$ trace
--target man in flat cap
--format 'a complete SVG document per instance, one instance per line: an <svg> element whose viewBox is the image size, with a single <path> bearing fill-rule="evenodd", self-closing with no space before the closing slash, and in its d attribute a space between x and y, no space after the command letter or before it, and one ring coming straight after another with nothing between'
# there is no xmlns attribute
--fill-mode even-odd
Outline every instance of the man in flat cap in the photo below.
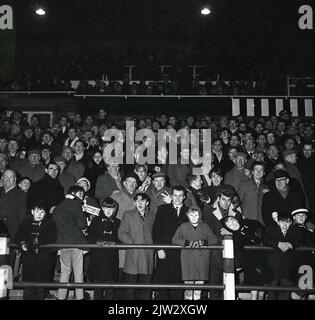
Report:
<svg viewBox="0 0 315 320"><path fill-rule="evenodd" d="M37 149L33 149L28 152L28 158L22 166L18 168L18 173L23 177L27 177L34 183L40 181L45 175L45 169L43 165L40 161L41 157L40 151Z"/></svg>
<svg viewBox="0 0 315 320"><path fill-rule="evenodd" d="M166 174L163 172L157 172L152 175L152 182L148 189L147 189L146 193L150 198L151 199L150 204L150 211L155 215L160 205L170 203L171 201L171 190L170 188L166 186Z"/></svg>
<svg viewBox="0 0 315 320"><path fill-rule="evenodd" d="M243 152L237 152L235 160L236 166L233 168L225 174L224 180L224 184L230 185L234 187L237 190L239 188L239 184L243 181L248 181L249 177L245 174L245 165L247 161L247 156L248 155Z"/></svg>
<svg viewBox="0 0 315 320"><path fill-rule="evenodd" d="M289 217L292 211L305 205L305 201L304 200L299 193L294 192L294 190L289 187L290 176L288 172L282 169L274 171L275 185L271 187L270 192L265 193L263 198L262 205L262 218L265 225L266 226L276 222L279 214L288 216Z"/></svg>

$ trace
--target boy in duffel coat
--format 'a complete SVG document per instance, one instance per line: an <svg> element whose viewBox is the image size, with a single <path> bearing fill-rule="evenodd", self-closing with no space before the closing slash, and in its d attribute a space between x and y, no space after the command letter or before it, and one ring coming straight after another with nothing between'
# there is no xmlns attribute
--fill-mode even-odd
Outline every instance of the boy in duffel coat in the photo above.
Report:
<svg viewBox="0 0 315 320"><path fill-rule="evenodd" d="M41 200L34 202L31 208L31 212L32 216L23 221L19 227L14 242L20 246L22 253L22 260L23 266L22 277L23 281L36 282L50 282L52 270L54 266L56 253L52 249L46 248L39 248L40 245L51 244L55 243L57 238L57 231L56 226L50 215L46 215L48 210L46 203ZM23 300L43 300L45 297L45 288L24 288Z"/></svg>
<svg viewBox="0 0 315 320"><path fill-rule="evenodd" d="M118 229L120 222L116 217L118 206L117 202L111 198L107 198L102 201L100 214L92 220L88 233L88 243L96 243L101 248L109 244L116 244L118 241ZM118 279L119 262L118 257L118 250L114 249L92 249L91 251L89 269L89 276L95 283L110 282L116 283ZM104 294L104 289L94 289L94 300L113 300L115 297L115 293L114 289L108 288L105 289L105 297Z"/></svg>

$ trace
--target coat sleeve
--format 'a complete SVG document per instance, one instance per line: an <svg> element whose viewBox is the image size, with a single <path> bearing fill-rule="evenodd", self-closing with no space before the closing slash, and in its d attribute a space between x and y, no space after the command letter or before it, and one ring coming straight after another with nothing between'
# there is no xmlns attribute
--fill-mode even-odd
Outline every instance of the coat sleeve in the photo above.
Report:
<svg viewBox="0 0 315 320"><path fill-rule="evenodd" d="M272 224L273 223L272 212L270 209L270 204L269 206L270 200L269 201L270 196L269 193L267 193L263 196L262 205L262 210L261 210L263 222L265 226L268 226Z"/></svg>
<svg viewBox="0 0 315 320"><path fill-rule="evenodd" d="M95 198L97 198L99 200L106 198L105 193L104 187L104 183L105 181L104 176L99 176L97 179L95 189Z"/></svg>
<svg viewBox="0 0 315 320"><path fill-rule="evenodd" d="M155 244L162 244L166 243L163 241L163 229L164 231L163 224L163 207L158 207L153 227L153 240Z"/></svg>
<svg viewBox="0 0 315 320"><path fill-rule="evenodd" d="M97 240L100 240L100 237L99 237L97 224L99 223L99 220L95 218L93 218L90 226L88 230L88 234L87 239L88 243L96 243Z"/></svg>
<svg viewBox="0 0 315 320"><path fill-rule="evenodd" d="M207 245L213 245L218 243L218 240L214 233L213 233L211 229L207 224L206 227L207 236L205 240L207 241Z"/></svg>
<svg viewBox="0 0 315 320"><path fill-rule="evenodd" d="M118 237L120 241L124 244L133 244L133 240L130 236L130 220L128 214L126 214L124 215L118 230Z"/></svg>
<svg viewBox="0 0 315 320"><path fill-rule="evenodd" d="M29 238L29 233L27 231L27 221L29 220L24 220L19 226L15 236L13 240L14 243L18 245L20 245L21 242L24 241L28 242L30 237Z"/></svg>
<svg viewBox="0 0 315 320"><path fill-rule="evenodd" d="M39 240L40 244L52 244L56 243L57 237L57 228L55 223L50 217L46 227L42 232L43 232L42 236L40 236Z"/></svg>
<svg viewBox="0 0 315 320"><path fill-rule="evenodd" d="M276 235L276 228L272 225L266 228L264 236L262 241L263 245L278 249L278 246L279 240Z"/></svg>
<svg viewBox="0 0 315 320"><path fill-rule="evenodd" d="M176 245L184 246L185 244L185 240L187 240L188 239L184 239L184 227L182 223L177 229L172 239L172 243Z"/></svg>
<svg viewBox="0 0 315 320"><path fill-rule="evenodd" d="M76 203L73 207L74 220L78 228L79 228L82 230L86 229L87 225L87 222L83 212L82 207L80 203Z"/></svg>

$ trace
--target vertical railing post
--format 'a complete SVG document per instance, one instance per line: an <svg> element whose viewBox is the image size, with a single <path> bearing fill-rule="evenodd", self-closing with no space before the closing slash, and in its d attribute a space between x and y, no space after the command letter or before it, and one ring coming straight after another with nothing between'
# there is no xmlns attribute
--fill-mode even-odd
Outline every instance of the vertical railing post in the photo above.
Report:
<svg viewBox="0 0 315 320"><path fill-rule="evenodd" d="M231 235L224 235L223 238L223 273L224 295L224 300L235 300L235 284L234 261L234 253L233 236Z"/></svg>
<svg viewBox="0 0 315 320"><path fill-rule="evenodd" d="M12 269L9 262L10 260L9 254L10 252L8 244L10 239L5 236L0 235L0 299L6 299L8 295L8 289L12 289L13 283L13 274Z"/></svg>

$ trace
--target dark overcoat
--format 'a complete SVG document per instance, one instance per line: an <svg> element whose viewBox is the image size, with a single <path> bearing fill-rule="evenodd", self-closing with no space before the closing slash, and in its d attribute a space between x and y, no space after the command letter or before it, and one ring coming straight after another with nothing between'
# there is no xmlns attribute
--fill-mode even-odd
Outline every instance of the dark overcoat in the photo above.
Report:
<svg viewBox="0 0 315 320"><path fill-rule="evenodd" d="M22 251L22 260L23 266L22 277L23 281L50 282L51 278L52 270L54 266L56 254L56 250L48 248L39 248L38 253L35 252L33 244L36 237L39 245L52 244L56 242L57 234L56 225L50 216L46 216L40 223L34 221L32 217L28 218L22 222L14 239L14 242L19 245L21 241L25 241L28 247L27 252Z"/></svg>
<svg viewBox="0 0 315 320"><path fill-rule="evenodd" d="M155 219L153 230L153 239L155 244L172 244L172 239L177 229L183 222L187 222L188 220L186 213L188 211L188 207L182 206L179 216L177 216L177 210L174 208L172 203L168 204L159 206ZM180 250L174 249L170 249L168 250L164 250L166 254L166 259L157 259L157 263L155 273L155 280L158 282L181 282L182 280L180 258Z"/></svg>
<svg viewBox="0 0 315 320"><path fill-rule="evenodd" d="M118 278L118 271L119 265L118 254L118 250L114 249L92 249L90 254L89 273L91 279L102 280L109 280L116 281ZM97 217L93 218L88 232L88 242L94 244L98 241L103 241L117 243L118 241L118 229L120 222L117 218L109 219L106 217L95 216Z"/></svg>

